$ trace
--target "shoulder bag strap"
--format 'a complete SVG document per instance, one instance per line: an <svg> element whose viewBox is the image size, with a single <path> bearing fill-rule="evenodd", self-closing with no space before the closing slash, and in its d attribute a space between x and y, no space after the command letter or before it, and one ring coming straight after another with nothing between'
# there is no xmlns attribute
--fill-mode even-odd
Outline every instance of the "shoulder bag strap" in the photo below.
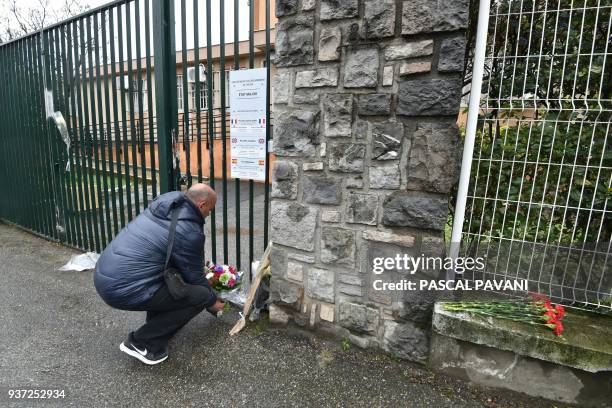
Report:
<svg viewBox="0 0 612 408"><path fill-rule="evenodd" d="M176 203L173 203L173 206L170 226L169 228L168 243L165 264L164 269L167 269L170 261L173 246L175 235L176 228L178 217L179 209L176 205Z"/></svg>

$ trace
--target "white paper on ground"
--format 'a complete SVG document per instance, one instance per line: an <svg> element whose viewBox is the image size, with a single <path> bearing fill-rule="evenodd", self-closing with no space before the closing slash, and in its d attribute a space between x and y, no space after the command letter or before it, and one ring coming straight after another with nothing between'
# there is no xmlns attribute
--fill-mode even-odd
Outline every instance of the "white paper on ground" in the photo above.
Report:
<svg viewBox="0 0 612 408"><path fill-rule="evenodd" d="M72 256L70 260L63 266L57 270L64 271L82 271L87 270L94 269L99 258L100 254L93 252L89 252L78 255Z"/></svg>

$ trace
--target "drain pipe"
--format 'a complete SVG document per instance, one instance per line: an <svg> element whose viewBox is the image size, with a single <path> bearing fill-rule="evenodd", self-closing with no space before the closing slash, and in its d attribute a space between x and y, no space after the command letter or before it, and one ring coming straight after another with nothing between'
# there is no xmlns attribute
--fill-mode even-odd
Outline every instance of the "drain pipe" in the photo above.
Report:
<svg viewBox="0 0 612 408"><path fill-rule="evenodd" d="M452 230L449 257L454 260L458 257L464 220L471 169L479 111L484 69L487 36L490 7L490 0L480 0L477 27L472 79L470 92L466 131L462 161ZM447 280L455 280L455 269L450 267L447 271Z"/></svg>

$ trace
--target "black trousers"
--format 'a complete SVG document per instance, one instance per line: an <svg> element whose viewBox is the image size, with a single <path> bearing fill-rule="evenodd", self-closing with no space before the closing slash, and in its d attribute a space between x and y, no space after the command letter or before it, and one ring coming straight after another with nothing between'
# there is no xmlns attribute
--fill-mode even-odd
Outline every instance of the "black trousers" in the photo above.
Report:
<svg viewBox="0 0 612 408"><path fill-rule="evenodd" d="M131 334L132 340L137 344L145 347L150 351L155 353L166 348L169 340L184 326L208 306L211 299L211 292L209 288L197 285L189 285L188 293L186 297L176 300L170 295L166 285L163 285L150 299L129 309L133 311L147 311L146 320L144 325Z"/></svg>

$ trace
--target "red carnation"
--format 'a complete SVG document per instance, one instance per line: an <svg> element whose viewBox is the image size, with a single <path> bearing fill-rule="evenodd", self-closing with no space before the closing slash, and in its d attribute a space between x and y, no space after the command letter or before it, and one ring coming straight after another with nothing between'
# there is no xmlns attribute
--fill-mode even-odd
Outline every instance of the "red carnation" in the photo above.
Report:
<svg viewBox="0 0 612 408"><path fill-rule="evenodd" d="M558 322L557 320L555 328L553 330L554 334L558 336L561 336L564 329L562 324L559 320Z"/></svg>
<svg viewBox="0 0 612 408"><path fill-rule="evenodd" d="M556 303L555 308L558 318L559 319L563 318L565 315L565 310L564 306L561 305Z"/></svg>
<svg viewBox="0 0 612 408"><path fill-rule="evenodd" d="M546 321L548 323L553 323L557 322L558 318L557 314L553 311L551 310L549 310L547 311L541 315L542 319Z"/></svg>

